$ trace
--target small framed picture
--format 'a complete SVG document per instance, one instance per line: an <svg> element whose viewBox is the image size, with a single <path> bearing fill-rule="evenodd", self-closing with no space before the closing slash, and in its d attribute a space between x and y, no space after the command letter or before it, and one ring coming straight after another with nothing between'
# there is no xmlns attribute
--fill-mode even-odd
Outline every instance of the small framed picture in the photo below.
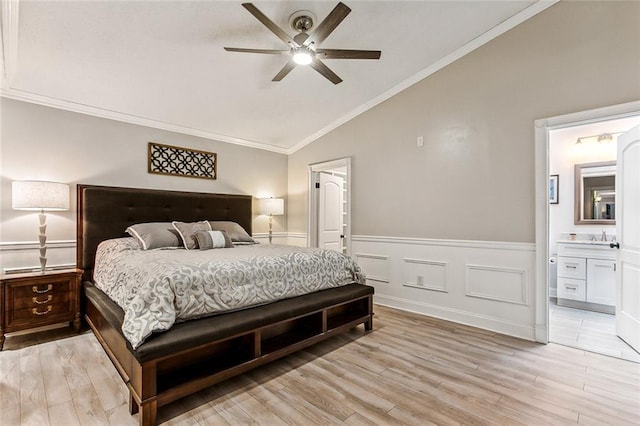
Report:
<svg viewBox="0 0 640 426"><path fill-rule="evenodd" d="M559 200L559 175L550 175L549 186L549 203L552 204L558 204Z"/></svg>

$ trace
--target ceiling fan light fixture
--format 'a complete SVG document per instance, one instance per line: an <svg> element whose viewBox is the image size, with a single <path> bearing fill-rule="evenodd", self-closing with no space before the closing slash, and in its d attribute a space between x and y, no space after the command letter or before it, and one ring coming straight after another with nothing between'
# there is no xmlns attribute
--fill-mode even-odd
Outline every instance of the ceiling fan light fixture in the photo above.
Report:
<svg viewBox="0 0 640 426"><path fill-rule="evenodd" d="M302 48L301 49L297 49L293 54L293 60L296 64L301 65L310 65L313 59L313 55L308 49Z"/></svg>
<svg viewBox="0 0 640 426"><path fill-rule="evenodd" d="M242 3L242 6L275 35L288 46L288 50L258 49L223 47L226 51L291 56L278 73L273 77L272 81L280 81L286 76L298 65L309 66L335 85L343 81L339 76L323 63L323 59L380 59L381 52L370 50L336 49L318 48L322 43L346 17L352 10L340 1L319 25L314 26L315 18L310 11L298 11L291 15L288 22L297 33L293 38L251 3Z"/></svg>

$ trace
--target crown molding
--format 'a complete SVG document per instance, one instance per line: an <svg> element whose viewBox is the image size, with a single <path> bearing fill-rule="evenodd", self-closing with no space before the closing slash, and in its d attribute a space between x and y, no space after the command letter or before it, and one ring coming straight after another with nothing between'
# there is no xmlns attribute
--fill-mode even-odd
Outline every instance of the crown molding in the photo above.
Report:
<svg viewBox="0 0 640 426"><path fill-rule="evenodd" d="M467 43L455 51L400 83L368 102L358 107L337 120L322 128L287 150L287 154L292 154L309 144L356 117L431 75L478 48L527 20L548 8L560 0L540 0Z"/></svg>
<svg viewBox="0 0 640 426"><path fill-rule="evenodd" d="M15 89L2 88L0 92L1 97L22 101L84 114L142 126L179 133L232 144L284 154L287 154L286 149L272 145L248 140L189 127L133 115L55 98L41 95L26 91Z"/></svg>

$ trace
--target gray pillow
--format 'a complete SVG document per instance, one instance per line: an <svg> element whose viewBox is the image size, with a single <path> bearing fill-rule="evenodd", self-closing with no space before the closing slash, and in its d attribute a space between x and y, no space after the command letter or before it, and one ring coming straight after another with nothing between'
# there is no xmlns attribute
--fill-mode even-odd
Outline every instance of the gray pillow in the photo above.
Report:
<svg viewBox="0 0 640 426"><path fill-rule="evenodd" d="M234 246L226 231L197 231L195 234L196 239L200 250L207 250L217 248L230 248Z"/></svg>
<svg viewBox="0 0 640 426"><path fill-rule="evenodd" d="M170 247L180 247L182 244L178 232L173 228L171 223L167 222L153 222L149 223L145 223L135 224L128 227L125 232L136 239L143 250Z"/></svg>
<svg viewBox="0 0 640 426"><path fill-rule="evenodd" d="M242 226L235 222L229 221L209 221L212 230L226 231L230 238L233 243L242 243L257 244L257 242L246 232Z"/></svg>
<svg viewBox="0 0 640 426"><path fill-rule="evenodd" d="M196 232L201 231L210 231L211 227L208 221L192 222L188 223L175 221L171 223L175 229L179 234L185 247L187 250L194 249L198 248L198 242L195 236Z"/></svg>

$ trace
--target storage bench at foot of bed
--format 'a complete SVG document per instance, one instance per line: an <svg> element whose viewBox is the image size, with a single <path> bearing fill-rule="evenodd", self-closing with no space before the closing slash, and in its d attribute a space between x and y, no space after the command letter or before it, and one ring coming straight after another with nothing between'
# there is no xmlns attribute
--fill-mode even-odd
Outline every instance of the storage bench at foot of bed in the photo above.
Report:
<svg viewBox="0 0 640 426"><path fill-rule="evenodd" d="M177 324L169 331L155 335L134 351L121 334L122 310L90 283L85 283L86 307L86 319L126 384L130 393L130 413L139 413L140 425L155 425L158 407L301 349L362 324L367 331L372 329L372 305L373 287L356 284L326 290L244 310Z"/></svg>

